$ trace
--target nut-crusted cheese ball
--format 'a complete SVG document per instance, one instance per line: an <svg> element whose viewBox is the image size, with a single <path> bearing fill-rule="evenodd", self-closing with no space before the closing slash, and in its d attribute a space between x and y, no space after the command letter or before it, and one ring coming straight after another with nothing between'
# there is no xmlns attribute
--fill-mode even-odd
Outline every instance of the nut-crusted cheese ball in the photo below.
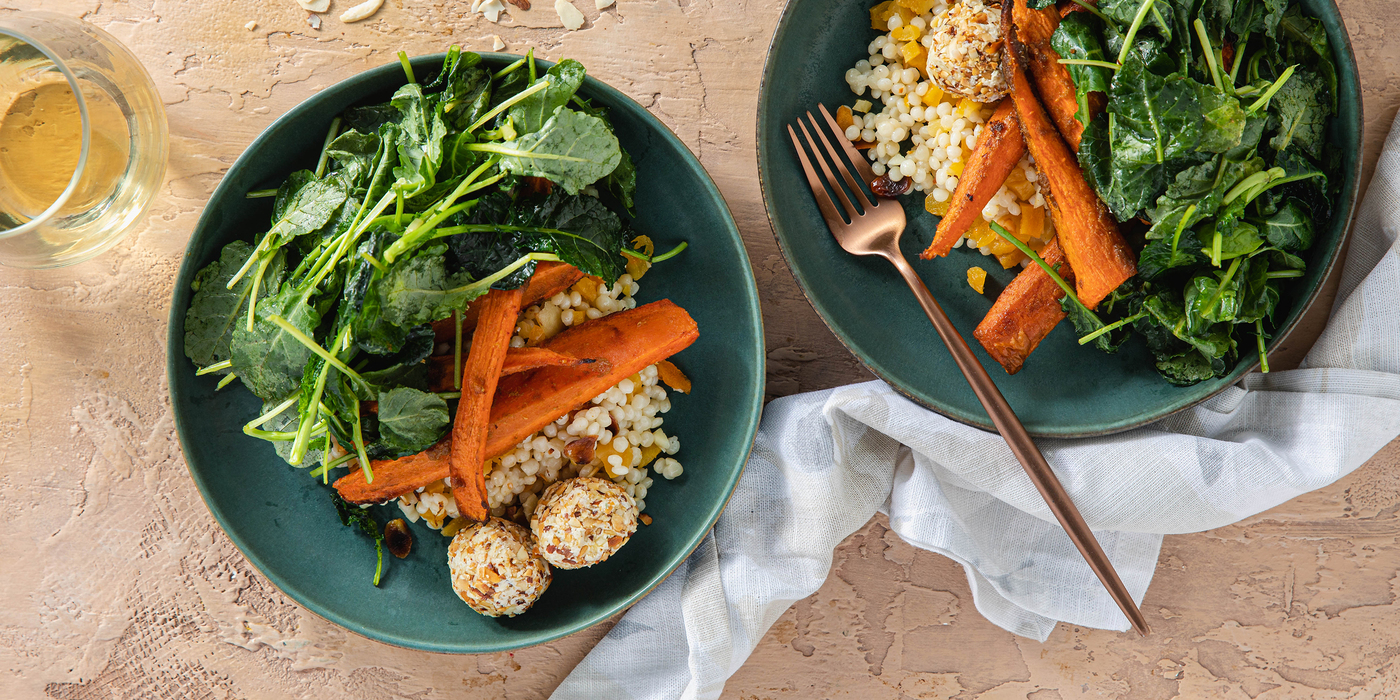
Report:
<svg viewBox="0 0 1400 700"><path fill-rule="evenodd" d="M531 517L531 529L535 535L537 551L552 565L564 569L582 568L604 561L625 544L637 528L638 511L633 500L622 487L607 479L592 477L580 477L557 482L546 489Z"/></svg>
<svg viewBox="0 0 1400 700"><path fill-rule="evenodd" d="M933 43L929 50L927 69L928 76L945 91L983 103L995 102L1009 93L1009 86L1001 71L1000 63L1004 44L1000 25L1002 6L996 3L985 3L981 0L958 0L938 21L932 31Z"/></svg>
<svg viewBox="0 0 1400 700"><path fill-rule="evenodd" d="M448 561L454 592L476 612L493 617L514 616L524 612L541 596L551 583L551 572L545 561L534 553L528 530L519 525L499 518L492 518L489 522L466 525L454 536L448 550Z"/></svg>

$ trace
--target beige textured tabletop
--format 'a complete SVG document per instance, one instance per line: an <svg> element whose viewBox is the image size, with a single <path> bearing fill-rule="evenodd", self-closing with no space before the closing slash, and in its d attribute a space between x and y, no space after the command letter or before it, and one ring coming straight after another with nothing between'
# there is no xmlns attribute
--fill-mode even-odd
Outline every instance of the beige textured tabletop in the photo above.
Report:
<svg viewBox="0 0 1400 700"><path fill-rule="evenodd" d="M677 132L704 163L729 201L752 258L767 321L769 395L785 395L869 378L806 304L776 249L759 197L754 154L754 121L760 69L781 1L625 0L601 13L579 0L588 23L575 33L563 30L549 2L510 12L497 25L469 12L469 0L391 0L370 20L347 26L335 19L353 0L337 0L317 31L292 0L235 3L141 0L0 0L0 12L45 9L91 20L128 44L151 71L168 110L172 145L167 181L144 222L119 248L90 263L47 273L0 269L0 571L0 698L318 698L539 698L548 694L606 631L609 623L548 645L508 654L444 656L394 648L353 636L301 610L254 571L215 524L190 481L175 437L164 375L167 306L182 251L208 196L239 153L273 119L320 88L392 59L395 52L436 53L452 42L487 51L498 34L512 51L536 45L545 58L581 58L593 74L633 96ZM1400 442L1342 481L1231 527L1167 538L1143 607L1156 633L1148 639L1061 625L1043 645L993 627L977 613L959 566L901 542L878 517L840 546L827 584L783 615L725 690L725 698L1247 698L1379 698L1400 696ZM1400 99L1400 41L1388 44L1389 32L1400 30L1400 1L1344 0L1340 5L1357 54L1365 100L1367 177Z"/></svg>

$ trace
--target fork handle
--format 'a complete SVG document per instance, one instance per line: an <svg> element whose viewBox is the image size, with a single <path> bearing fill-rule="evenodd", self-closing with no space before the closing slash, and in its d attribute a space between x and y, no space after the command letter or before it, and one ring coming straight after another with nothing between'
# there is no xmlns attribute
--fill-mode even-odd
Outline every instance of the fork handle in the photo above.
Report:
<svg viewBox="0 0 1400 700"><path fill-rule="evenodd" d="M909 286L997 429L1059 522L1083 557L1138 633L1145 636L1150 632L1147 622L1080 513L1040 451L969 346L928 290L922 280L903 256L896 254L888 256Z"/></svg>

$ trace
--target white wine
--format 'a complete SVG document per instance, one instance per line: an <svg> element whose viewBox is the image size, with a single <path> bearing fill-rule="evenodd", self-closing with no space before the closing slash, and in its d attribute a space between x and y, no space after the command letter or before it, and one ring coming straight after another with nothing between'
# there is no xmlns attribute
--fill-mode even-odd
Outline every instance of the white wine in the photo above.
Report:
<svg viewBox="0 0 1400 700"><path fill-rule="evenodd" d="M69 185L78 166L83 143L81 114L72 89L61 72L49 71L24 81L17 93L11 93L0 117L0 215L21 223L38 216L54 203ZM59 216L68 216L98 207L115 191L128 162L130 137L125 117L110 95L84 83L84 95L91 129L87 157L77 187L59 212Z"/></svg>
<svg viewBox="0 0 1400 700"><path fill-rule="evenodd" d="M78 20L36 12L0 16L0 263L35 268L62 265L87 259L115 244L142 215L163 180L168 142L162 105L148 75L132 55L111 36Z"/></svg>

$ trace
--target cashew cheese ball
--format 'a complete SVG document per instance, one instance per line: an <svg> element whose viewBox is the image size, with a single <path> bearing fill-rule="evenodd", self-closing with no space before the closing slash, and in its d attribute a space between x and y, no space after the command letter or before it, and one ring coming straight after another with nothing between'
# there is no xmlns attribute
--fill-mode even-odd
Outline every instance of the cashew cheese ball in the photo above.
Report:
<svg viewBox="0 0 1400 700"><path fill-rule="evenodd" d="M454 592L476 612L493 617L518 615L529 609L548 587L551 581L551 572L544 560L534 553L529 533L523 526L498 518L492 518L489 522L466 525L454 536L448 550L448 562Z"/></svg>
<svg viewBox="0 0 1400 700"><path fill-rule="evenodd" d="M927 60L927 72L930 78L945 91L983 103L995 102L1009 93L1009 85L1002 73L1000 64L1004 42L1000 26L1002 5L994 3L985 3L981 0L958 0L938 21L929 34L934 38Z"/></svg>
<svg viewBox="0 0 1400 700"><path fill-rule="evenodd" d="M553 566L563 569L583 568L604 561L626 543L637 527L638 512L634 501L621 486L608 479L593 477L580 477L554 483L545 490L531 516L531 528L535 536L537 552Z"/></svg>

